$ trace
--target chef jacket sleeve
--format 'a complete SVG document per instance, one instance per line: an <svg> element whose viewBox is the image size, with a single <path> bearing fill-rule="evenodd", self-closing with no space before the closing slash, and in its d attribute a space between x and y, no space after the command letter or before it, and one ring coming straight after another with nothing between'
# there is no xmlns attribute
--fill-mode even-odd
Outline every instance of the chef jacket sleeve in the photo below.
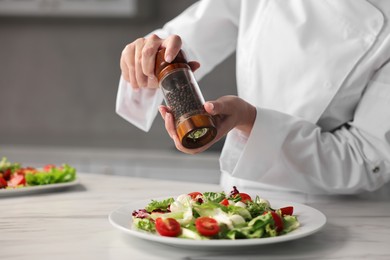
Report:
<svg viewBox="0 0 390 260"><path fill-rule="evenodd" d="M198 80L211 70L218 64L234 52L237 40L237 35L238 31L237 26L239 17L240 5L240 1L234 0L206 0L197 2L186 10L180 15L169 22L161 29L152 32L161 38L165 38L172 34L176 34L181 37L183 44L183 49L189 61L194 60L199 62L202 66L194 73ZM142 130L147 131L149 130L157 113L157 107L161 104L163 97L160 90L142 89L138 91L133 91L130 84L121 77L117 97L116 112L125 119Z"/></svg>
<svg viewBox="0 0 390 260"><path fill-rule="evenodd" d="M234 162L226 160L230 152L223 152L221 159L222 169L236 177L264 183L298 191L321 194L350 194L375 190L379 188L390 180L390 62L379 70L369 83L356 109L353 121L347 125L333 132L324 132L316 125L298 118L275 111L258 108L256 121L249 137L245 138L239 131L235 130L228 135L228 139L232 139L237 148L228 147L237 152L242 150L238 160Z"/></svg>

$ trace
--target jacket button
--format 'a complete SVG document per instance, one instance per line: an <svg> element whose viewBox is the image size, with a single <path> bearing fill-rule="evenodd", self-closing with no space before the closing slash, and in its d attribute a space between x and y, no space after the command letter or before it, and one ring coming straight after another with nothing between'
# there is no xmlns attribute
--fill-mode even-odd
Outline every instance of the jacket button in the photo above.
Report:
<svg viewBox="0 0 390 260"><path fill-rule="evenodd" d="M374 173L378 173L380 171L380 167L376 166L376 167L372 169L373 174Z"/></svg>

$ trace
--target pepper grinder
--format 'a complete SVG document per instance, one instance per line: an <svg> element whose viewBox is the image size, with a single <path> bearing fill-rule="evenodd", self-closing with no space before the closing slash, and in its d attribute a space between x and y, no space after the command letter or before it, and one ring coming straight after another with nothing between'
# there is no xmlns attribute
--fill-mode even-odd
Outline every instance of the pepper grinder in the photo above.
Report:
<svg viewBox="0 0 390 260"><path fill-rule="evenodd" d="M184 54L181 50L176 57L171 63L166 62L164 58L165 52L165 48L158 50L156 57L155 71L160 87L163 93L165 102L174 116L177 133L180 141L184 147L191 149L202 147L213 140L216 136L217 132L212 116L207 113L204 108L204 99L197 82Z"/></svg>

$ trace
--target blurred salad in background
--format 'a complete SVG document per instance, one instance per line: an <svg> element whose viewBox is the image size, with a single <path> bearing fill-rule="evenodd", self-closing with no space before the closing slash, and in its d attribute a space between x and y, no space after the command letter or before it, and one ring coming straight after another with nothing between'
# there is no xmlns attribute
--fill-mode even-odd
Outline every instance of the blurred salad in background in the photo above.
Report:
<svg viewBox="0 0 390 260"><path fill-rule="evenodd" d="M67 164L64 164L60 166L57 166L53 164L46 164L43 168L25 167L20 164L21 163L11 162L5 157L3 157L0 162L0 189L6 189L21 188L29 186L45 185L50 184L62 183L74 181L76 178L76 169Z"/></svg>

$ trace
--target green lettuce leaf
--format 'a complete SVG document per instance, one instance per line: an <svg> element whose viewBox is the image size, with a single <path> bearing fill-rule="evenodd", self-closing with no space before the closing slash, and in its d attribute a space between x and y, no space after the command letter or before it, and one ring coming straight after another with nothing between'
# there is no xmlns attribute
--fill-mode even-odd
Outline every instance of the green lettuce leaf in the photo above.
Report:
<svg viewBox="0 0 390 260"><path fill-rule="evenodd" d="M60 183L70 182L76 179L76 169L66 164L65 164L61 166L63 167L55 167L51 168L48 172L44 172L28 173L25 176L27 185L33 186L38 185L42 185Z"/></svg>
<svg viewBox="0 0 390 260"><path fill-rule="evenodd" d="M269 205L265 202L262 202L260 198L257 195L256 198L252 201L248 201L247 204L247 209L250 213L253 218L258 217L256 216L262 215L265 211L269 211L270 209Z"/></svg>
<svg viewBox="0 0 390 260"><path fill-rule="evenodd" d="M288 233L298 228L300 225L296 216L285 215L283 218L284 228L282 232L283 234Z"/></svg>
<svg viewBox="0 0 390 260"><path fill-rule="evenodd" d="M199 216L208 216L213 217L216 213L216 209L219 209L223 211L227 211L227 208L224 206L218 203L208 201L202 204L198 204L193 206L196 213L198 213Z"/></svg>
<svg viewBox="0 0 390 260"><path fill-rule="evenodd" d="M133 218L133 223L136 228L142 230L149 232L155 232L155 225L153 221L149 219L145 218L142 219L138 218Z"/></svg>
<svg viewBox="0 0 390 260"><path fill-rule="evenodd" d="M223 192L205 192L203 193L203 197L206 203L207 202L211 202L218 203L222 201L222 200L226 198L226 194Z"/></svg>
<svg viewBox="0 0 390 260"><path fill-rule="evenodd" d="M157 210L165 212L168 211L169 206L174 202L174 198L169 198L161 201L153 200L145 207L145 209L148 213L149 211L149 213L154 211Z"/></svg>
<svg viewBox="0 0 390 260"><path fill-rule="evenodd" d="M233 214L237 214L241 216L246 220L251 220L252 218L252 217L249 211L245 208L238 206L232 205L230 205L226 208L228 208L228 213Z"/></svg>

